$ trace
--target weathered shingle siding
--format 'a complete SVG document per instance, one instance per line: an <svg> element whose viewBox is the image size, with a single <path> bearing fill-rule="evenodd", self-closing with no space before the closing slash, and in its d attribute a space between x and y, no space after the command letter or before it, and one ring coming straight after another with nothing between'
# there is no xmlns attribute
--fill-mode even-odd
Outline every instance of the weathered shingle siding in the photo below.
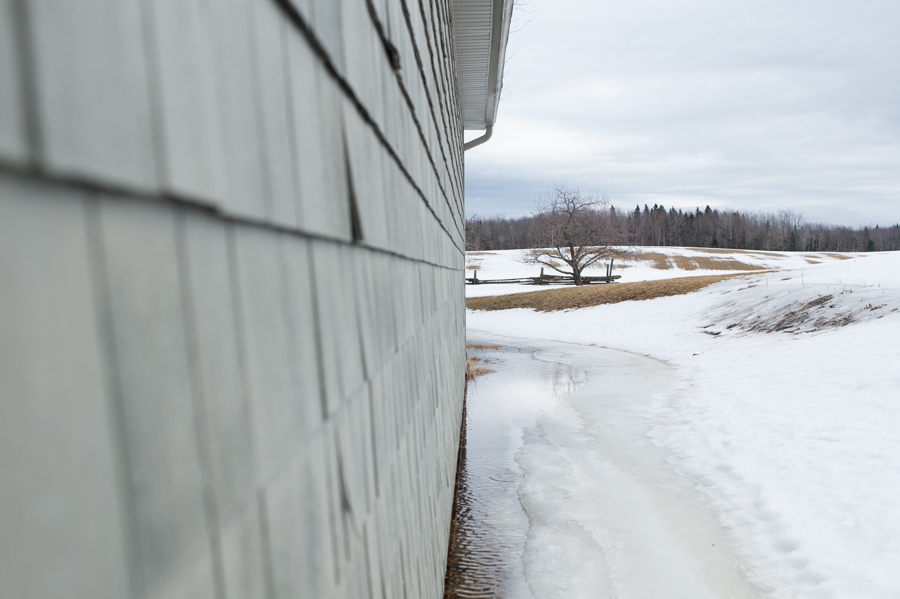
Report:
<svg viewBox="0 0 900 599"><path fill-rule="evenodd" d="M462 130L451 44L448 0L0 0L0 596L21 599L226 599L322 597L440 597L442 592L463 394L464 332L463 278L464 247Z"/></svg>

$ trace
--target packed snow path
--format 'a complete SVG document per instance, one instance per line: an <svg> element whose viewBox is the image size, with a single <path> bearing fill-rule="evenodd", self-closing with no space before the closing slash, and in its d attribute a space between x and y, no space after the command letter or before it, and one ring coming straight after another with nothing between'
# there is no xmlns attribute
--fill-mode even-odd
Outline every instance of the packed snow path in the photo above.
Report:
<svg viewBox="0 0 900 599"><path fill-rule="evenodd" d="M484 516L487 530L478 540L496 546L471 548L488 556L497 597L578 598L690 599L759 597L760 593L747 580L722 527L696 487L697 481L674 472L668 452L653 444L649 435L654 411L676 400L681 392L672 368L660 361L629 353L573 344L512 339L469 330L470 342L503 344L503 349L478 353L495 362L496 373L479 378L469 391L467 444L470 509Z"/></svg>

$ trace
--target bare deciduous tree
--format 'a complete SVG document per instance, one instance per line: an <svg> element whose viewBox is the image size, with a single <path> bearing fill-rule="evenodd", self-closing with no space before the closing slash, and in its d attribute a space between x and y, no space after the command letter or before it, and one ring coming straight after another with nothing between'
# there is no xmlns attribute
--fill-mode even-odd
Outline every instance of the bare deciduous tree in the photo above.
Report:
<svg viewBox="0 0 900 599"><path fill-rule="evenodd" d="M573 277L575 285L583 285L582 272L587 268L601 261L624 254L614 247L623 243L625 238L624 231L610 205L607 197L591 193L585 194L565 186L556 186L548 197L542 199L534 213L530 237L532 249L525 252L521 258L524 263L539 264Z"/></svg>

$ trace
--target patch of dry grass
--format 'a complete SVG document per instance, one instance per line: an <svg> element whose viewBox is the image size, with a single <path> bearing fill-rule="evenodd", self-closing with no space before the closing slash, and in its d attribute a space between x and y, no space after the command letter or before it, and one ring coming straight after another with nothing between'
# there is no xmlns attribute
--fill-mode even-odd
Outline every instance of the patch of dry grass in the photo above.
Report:
<svg viewBox="0 0 900 599"><path fill-rule="evenodd" d="M485 350L497 350L502 348L503 346L500 345L488 344L466 343L466 349Z"/></svg>
<svg viewBox="0 0 900 599"><path fill-rule="evenodd" d="M824 255L828 256L835 259L842 260L846 260L851 259L851 256L848 256L836 253L825 253Z"/></svg>
<svg viewBox="0 0 900 599"><path fill-rule="evenodd" d="M472 380L477 377L486 374L495 372L494 370L487 368L481 365L490 362L482 358L476 356L466 355L465 376L466 381Z"/></svg>
<svg viewBox="0 0 900 599"><path fill-rule="evenodd" d="M493 252L481 251L471 251L466 253L467 256L474 256L495 255L499 255Z"/></svg>
<svg viewBox="0 0 900 599"><path fill-rule="evenodd" d="M635 257L635 260L643 262L649 262L652 268L663 270L667 270L672 268L672 265L669 261L669 256L658 252L642 252Z"/></svg>
<svg viewBox="0 0 900 599"><path fill-rule="evenodd" d="M467 298L466 305L468 309L489 311L521 308L528 308L539 311L554 311L588 307L634 300L643 300L690 293L726 279L742 275L732 274L667 279L652 281L607 284L578 287L571 287L505 295Z"/></svg>
<svg viewBox="0 0 900 599"><path fill-rule="evenodd" d="M776 257L784 257L783 254L773 252L754 250L731 249L715 248L686 248L696 251L711 253L723 253L732 254L739 253L751 255L762 255Z"/></svg>
<svg viewBox="0 0 900 599"><path fill-rule="evenodd" d="M653 269L666 270L676 268L687 271L698 270L752 271L763 270L760 266L748 264L737 260L728 258L700 257L692 257L676 255L669 255L657 252L643 252L637 256L636 261L650 262Z"/></svg>

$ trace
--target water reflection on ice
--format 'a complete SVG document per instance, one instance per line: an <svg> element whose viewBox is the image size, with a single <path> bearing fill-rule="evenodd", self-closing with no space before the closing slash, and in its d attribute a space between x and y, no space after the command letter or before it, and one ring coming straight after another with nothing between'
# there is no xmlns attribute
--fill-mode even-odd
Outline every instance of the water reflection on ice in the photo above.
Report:
<svg viewBox="0 0 900 599"><path fill-rule="evenodd" d="M726 534L695 488L695 482L674 472L671 456L651 442L654 410L678 400L679 389L673 373L665 364L640 356L600 348L548 342L514 340L483 335L469 341L504 344L503 349L478 352L485 358L497 361L495 373L477 379L468 395L465 459L461 467L458 493L462 508L456 515L447 597L577 598L582 597L688 598L760 596L758 591L745 579Z"/></svg>

